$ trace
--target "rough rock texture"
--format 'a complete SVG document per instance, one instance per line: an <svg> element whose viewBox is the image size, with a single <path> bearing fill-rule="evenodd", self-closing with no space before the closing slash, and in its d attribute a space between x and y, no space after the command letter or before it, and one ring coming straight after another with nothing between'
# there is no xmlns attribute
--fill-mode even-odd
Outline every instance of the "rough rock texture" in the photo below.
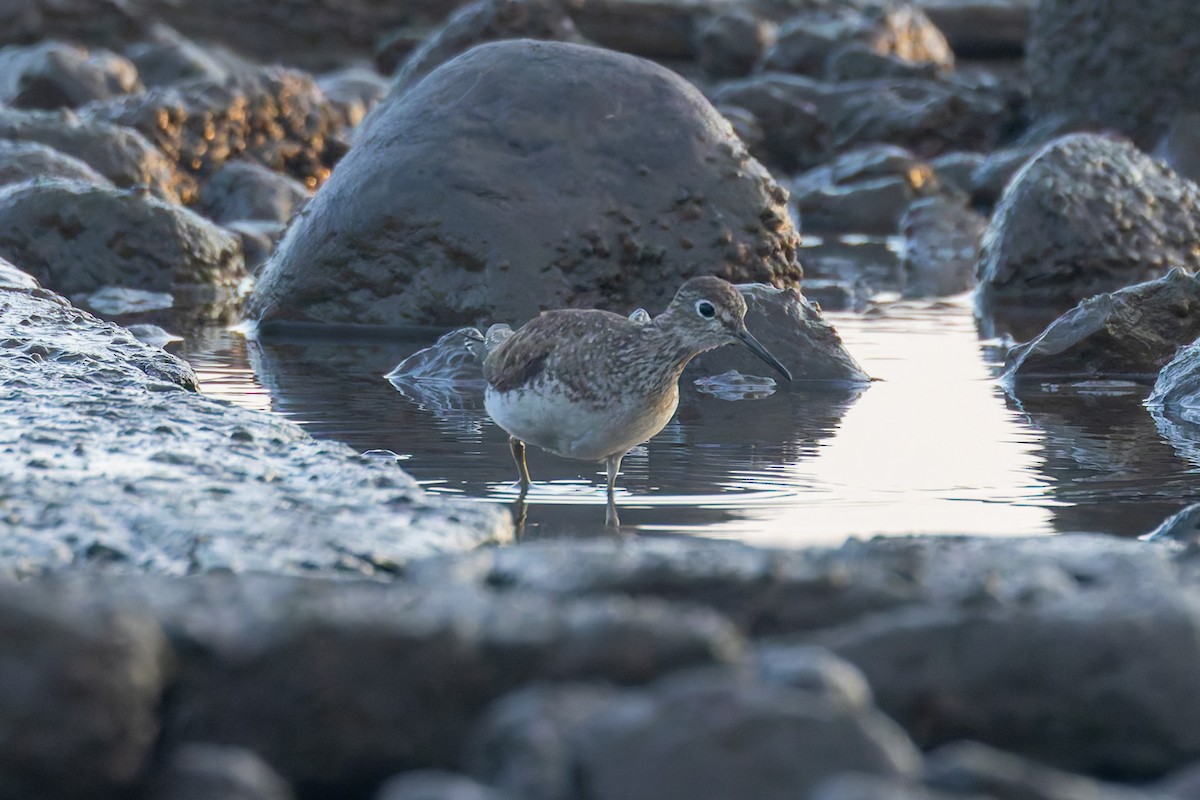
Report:
<svg viewBox="0 0 1200 800"><path fill-rule="evenodd" d="M795 285L802 275L794 252L799 240L786 214L786 194L746 152L729 127L695 89L665 69L633 57L571 44L519 40L479 46L439 68L417 87L380 105L335 173L292 224L250 298L247 314L251 319L380 324L484 324L499 320L517 323L551 307L663 307L686 277L716 273L730 280Z"/></svg>
<svg viewBox="0 0 1200 800"><path fill-rule="evenodd" d="M989 150L997 144L1010 118L1007 102L994 86L919 79L850 80L830 83L799 75L769 73L719 85L713 91L714 103L744 108L756 117L763 130L771 133L755 153L768 163L789 171L817 167L838 153L871 144L885 143L901 146L926 159L954 150Z"/></svg>
<svg viewBox="0 0 1200 800"><path fill-rule="evenodd" d="M201 743L187 743L176 748L166 757L166 762L152 778L145 795L148 800L273 800L291 800L294 796L290 786L256 754L242 748Z"/></svg>
<svg viewBox="0 0 1200 800"><path fill-rule="evenodd" d="M102 798L115 796L137 780L156 740L159 726L156 711L168 670L165 643L159 628L142 614L79 607L44 594L33 595L14 585L0 587L0 636L6 644L0 654L0 781L4 797ZM11 518L0 525L7 529Z"/></svg>
<svg viewBox="0 0 1200 800"><path fill-rule="evenodd" d="M751 73L767 48L775 39L775 31L773 26L749 12L738 8L716 14L702 24L696 32L697 59L706 74L714 78L725 79L745 76Z"/></svg>
<svg viewBox="0 0 1200 800"><path fill-rule="evenodd" d="M1192 342L1188 346L1180 348L1159 373L1152 393L1147 400L1147 405L1164 407L1178 411L1186 412L1189 420L1200 422L1200 342Z"/></svg>
<svg viewBox="0 0 1200 800"><path fill-rule="evenodd" d="M981 247L978 273L981 284L981 299L986 303L1065 307L1091 296L1162 276L1174 266L1200 268L1200 186L1179 177L1128 143L1093 135L1066 136L1050 143L1013 178L997 207Z"/></svg>
<svg viewBox="0 0 1200 800"><path fill-rule="evenodd" d="M177 288L201 286L231 291L246 274L238 240L190 211L137 192L68 181L49 181L14 185L0 191L0 255L20 265L50 289L69 295L92 292L106 286L125 286L147 291L169 292Z"/></svg>
<svg viewBox="0 0 1200 800"><path fill-rule="evenodd" d="M1200 89L1200 74L1188 67L1200 58L1200 5L1188 0L1156 0L1142 4L1132 0L1044 0L1033 5L1027 60L1035 108L1041 115L1063 117L1076 127L1096 126L1128 132L1142 147L1151 147L1177 113L1196 111L1195 99Z"/></svg>
<svg viewBox="0 0 1200 800"><path fill-rule="evenodd" d="M118 125L82 120L68 112L32 112L0 107L0 140L41 143L82 161L121 188L144 187L157 197L179 203L181 187L188 194L187 181L182 185L171 164L154 146L136 131Z"/></svg>
<svg viewBox="0 0 1200 800"><path fill-rule="evenodd" d="M844 347L834 328L820 316L819 311L795 289L782 290L759 284L738 286L747 302L746 326L762 344L791 371L794 381L779 383L781 389L811 388L811 382L868 383L870 378ZM763 375L771 369L745 348L738 346L727 346L702 354L689 365L686 374L690 376L719 374L735 369L744 374Z"/></svg>
<svg viewBox="0 0 1200 800"><path fill-rule="evenodd" d="M16 575L84 568L178 574L215 569L333 574L389 572L416 555L503 539L512 531L506 513L488 506L448 502L425 495L396 466L366 461L344 446L312 440L296 426L276 416L240 409L195 394L195 376L186 364L156 348L143 345L124 329L102 322L43 289L0 290L0 416L13 423L0 427L0 472L3 476L2 523L8 529L0 545L0 574Z"/></svg>
<svg viewBox="0 0 1200 800"><path fill-rule="evenodd" d="M960 294L974 287L978 249L987 225L987 219L967 206L964 197L939 195L916 201L905 212L901 222L901 234L904 238L901 265L904 277L903 294L907 297L933 297Z"/></svg>
<svg viewBox="0 0 1200 800"><path fill-rule="evenodd" d="M73 108L94 100L103 100L143 90L136 69L131 61L115 53L104 51L90 52L85 48L58 42L48 42L27 47L0 47L0 102L13 107L51 110L63 107Z"/></svg>
<svg viewBox="0 0 1200 800"><path fill-rule="evenodd" d="M1200 336L1200 277L1175 268L1162 278L1089 298L1054 322L1036 339L1012 349L1006 359L1006 379L1013 380L1051 376L1062 379L1152 379L1175 355L1178 350Z"/></svg>
<svg viewBox="0 0 1200 800"><path fill-rule="evenodd" d="M60 179L84 182L104 187L112 187L111 183L85 163L78 159L42 144L0 139L0 186L35 179Z"/></svg>
<svg viewBox="0 0 1200 800"><path fill-rule="evenodd" d="M345 147L340 138L346 125L337 109L325 99L312 78L302 72L276 67L237 71L224 83L196 83L155 88L143 94L90 105L80 111L83 118L136 128L157 146L182 171L204 177L232 158L252 159L277 172L285 172L313 189L327 177Z"/></svg>
<svg viewBox="0 0 1200 800"><path fill-rule="evenodd" d="M560 0L478 0L455 12L443 26L428 36L403 62L393 80L391 91L394 96L408 90L438 66L479 44L509 39L530 39L585 43Z"/></svg>
<svg viewBox="0 0 1200 800"><path fill-rule="evenodd" d="M179 655L179 671L163 721L163 743L200 741L241 746L259 754L306 796L358 796L391 774L424 767L451 768L462 758L474 720L491 701L529 682L594 680L637 685L686 666L737 663L745 645L729 623L709 610L611 597L574 600L451 584L435 588L360 581L329 581L250 575L209 575L181 581L140 576L82 583L67 576L49 585L59 593L77 592L82 603L143 609L159 620Z"/></svg>
<svg viewBox="0 0 1200 800"><path fill-rule="evenodd" d="M388 780L374 796L374 800L514 800L511 796L479 783L465 776L453 773L434 770L421 770L402 774Z"/></svg>
<svg viewBox="0 0 1200 800"><path fill-rule="evenodd" d="M225 164L205 183L196 206L197 211L220 223L228 223L240 220L265 220L282 223L287 222L295 211L309 197L305 187L297 181L250 161L230 161Z"/></svg>

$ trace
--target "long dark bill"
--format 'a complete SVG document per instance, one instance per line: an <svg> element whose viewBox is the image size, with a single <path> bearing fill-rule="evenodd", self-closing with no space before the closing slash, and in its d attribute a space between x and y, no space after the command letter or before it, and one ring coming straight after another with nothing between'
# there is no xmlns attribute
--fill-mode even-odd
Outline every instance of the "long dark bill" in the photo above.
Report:
<svg viewBox="0 0 1200 800"><path fill-rule="evenodd" d="M744 329L736 335L744 345L752 352L765 362L775 369L788 381L792 381L792 376L788 369L777 359L756 339L748 331Z"/></svg>

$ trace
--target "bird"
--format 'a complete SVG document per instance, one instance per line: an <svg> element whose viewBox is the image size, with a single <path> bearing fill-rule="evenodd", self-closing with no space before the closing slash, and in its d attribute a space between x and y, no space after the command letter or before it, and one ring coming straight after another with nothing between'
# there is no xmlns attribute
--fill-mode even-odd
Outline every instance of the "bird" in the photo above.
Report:
<svg viewBox="0 0 1200 800"><path fill-rule="evenodd" d="M660 432L674 415L679 399L678 383L683 369L696 355L727 344L740 343L790 381L791 373L745 328L746 301L734 285L713 275L687 279L662 313L652 319L644 313L627 317L599 309L563 309L543 312L515 331L494 338L484 360L485 409L496 424L509 434L510 448L518 470L522 501L531 483L525 456L527 442L560 457L605 463L607 478L606 525L620 527L614 496L616 479L624 455Z"/></svg>

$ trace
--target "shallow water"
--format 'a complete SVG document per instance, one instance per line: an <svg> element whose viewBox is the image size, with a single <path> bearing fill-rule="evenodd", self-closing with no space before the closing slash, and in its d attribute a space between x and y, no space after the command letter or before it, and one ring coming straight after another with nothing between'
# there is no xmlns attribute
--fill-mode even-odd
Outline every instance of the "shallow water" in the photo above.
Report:
<svg viewBox="0 0 1200 800"><path fill-rule="evenodd" d="M1091 529L1126 536L1142 534L1190 502L1200 501L1200 470L1163 439L1141 402L1149 388L1136 385L1023 387L1018 400L1006 395L996 378L1003 351L996 341L980 340L969 295L945 300L876 302L865 312L827 312L850 350L877 381L861 391L790 394L733 402L701 394L685 382L678 415L657 438L627 456L617 487L623 530L660 535L688 534L794 546L840 542L850 535L921 533L1014 535ZM185 351L208 394L291 417L316 436L340 440L361 451L390 449L428 490L509 504L516 499L515 473L504 433L486 418L480 383L421 398L406 398L381 376L431 340L382 342L258 343L227 331L210 331L189 341ZM526 538L604 534L603 466L565 460L531 449L528 460L535 483L527 500Z"/></svg>

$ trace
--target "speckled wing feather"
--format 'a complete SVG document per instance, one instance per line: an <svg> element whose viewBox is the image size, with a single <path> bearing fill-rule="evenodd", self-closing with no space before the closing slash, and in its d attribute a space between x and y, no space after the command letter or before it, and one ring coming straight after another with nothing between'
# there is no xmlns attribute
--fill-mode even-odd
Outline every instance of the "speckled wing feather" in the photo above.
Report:
<svg viewBox="0 0 1200 800"><path fill-rule="evenodd" d="M548 370L554 371L556 380L565 381L574 395L591 396L591 387L585 385L592 374L589 369L566 377L554 368L560 360L592 355L591 346L598 338L609 339L615 345L633 324L622 316L603 311L590 310L567 312L545 312L522 327L500 346L489 354L484 363L484 375L490 386L501 393L524 387Z"/></svg>

